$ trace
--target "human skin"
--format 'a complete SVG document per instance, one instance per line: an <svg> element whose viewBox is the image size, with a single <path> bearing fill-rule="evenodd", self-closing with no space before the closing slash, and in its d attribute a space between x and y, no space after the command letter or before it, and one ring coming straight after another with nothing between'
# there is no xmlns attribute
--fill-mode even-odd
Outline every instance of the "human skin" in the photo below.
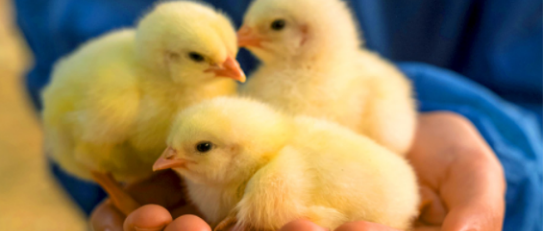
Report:
<svg viewBox="0 0 543 231"><path fill-rule="evenodd" d="M472 124L462 116L447 112L434 112L420 115L417 132L413 146L407 157L417 172L422 200L428 202L421 210L421 214L416 223L416 231L447 230L455 231L468 230L501 230L505 211L505 179L501 165L493 152ZM171 171L164 171L147 180L128 186L127 191L143 204L149 204L138 209L125 218L109 201L102 202L93 213L91 217L91 224L96 231L119 231L123 230L128 231L210 231L211 229L198 215L197 210L184 199L180 178ZM345 223L335 230L340 231L371 230L380 231L396 230L382 225L363 221ZM324 229L307 220L298 220L285 225L280 231L320 231Z"/></svg>

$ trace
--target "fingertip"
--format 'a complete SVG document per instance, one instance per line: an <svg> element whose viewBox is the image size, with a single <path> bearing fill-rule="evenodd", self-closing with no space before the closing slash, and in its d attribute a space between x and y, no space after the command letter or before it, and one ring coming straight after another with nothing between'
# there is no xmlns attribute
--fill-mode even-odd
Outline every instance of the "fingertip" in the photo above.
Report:
<svg viewBox="0 0 543 231"><path fill-rule="evenodd" d="M357 222L352 222L346 223L334 230L337 231L356 231L360 230L369 231L393 231L397 230L383 225L364 221L355 221Z"/></svg>
<svg viewBox="0 0 543 231"><path fill-rule="evenodd" d="M166 225L172 222L172 217L168 211L164 207L157 205L145 205L130 214L126 219L124 223L124 230L129 231L137 231L141 230L152 231L159 231L163 229Z"/></svg>
<svg viewBox="0 0 543 231"><path fill-rule="evenodd" d="M109 201L106 201L99 205L98 205L92 213L90 219L90 225L92 230L97 231L103 231L107 230L112 231L122 231L123 221L125 219L124 215L113 206Z"/></svg>
<svg viewBox="0 0 543 231"><path fill-rule="evenodd" d="M204 220L197 216L193 215L184 215L180 217L179 217L169 224L167 228L163 231L211 231L211 228Z"/></svg>
<svg viewBox="0 0 543 231"><path fill-rule="evenodd" d="M287 224L280 229L280 231L326 231L326 229L308 220L297 220Z"/></svg>

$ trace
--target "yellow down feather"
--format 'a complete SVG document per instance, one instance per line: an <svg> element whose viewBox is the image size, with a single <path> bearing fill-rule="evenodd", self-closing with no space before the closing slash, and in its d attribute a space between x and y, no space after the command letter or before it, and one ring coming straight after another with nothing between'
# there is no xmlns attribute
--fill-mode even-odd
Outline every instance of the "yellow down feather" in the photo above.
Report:
<svg viewBox="0 0 543 231"><path fill-rule="evenodd" d="M84 179L91 179L89 170L112 173L118 180L125 181L139 178L151 173L153 163L165 147L165 142L172 118L179 110L205 99L209 99L217 96L235 94L236 84L232 79L214 77L212 73L204 72L207 68L223 61L227 56L235 57L237 53L235 32L228 18L208 7L194 2L179 1L162 3L141 20L137 28L118 30L86 43L82 47L59 62L55 67L50 84L43 93L44 106L43 119L46 136L47 149L53 160L70 173ZM195 62L189 58L188 52L198 52L207 60L203 62Z"/></svg>
<svg viewBox="0 0 543 231"><path fill-rule="evenodd" d="M300 114L332 120L357 132L368 136L396 153L406 154L412 142L416 121L416 107L412 95L411 84L403 74L390 63L361 46L362 41L352 14L344 1L336 0L255 0L244 17L244 27L249 28L253 36L261 40L260 46L246 47L264 63L251 76L242 89L242 94L261 100L290 113ZM277 20L284 20L285 24L283 30L273 30L271 24Z"/></svg>
<svg viewBox="0 0 543 231"><path fill-rule="evenodd" d="M333 122L304 116L289 116L279 113L267 105L250 99L219 97L188 108L179 115L175 121L167 143L176 154L165 158L186 163L173 169L187 179L187 187L190 197L210 223L215 224L226 218L234 218L239 226L253 230L277 230L287 223L297 219L308 219L330 230L350 221L363 220L382 224L399 229L407 230L418 213L419 198L415 174L406 160L369 139ZM202 152L198 147L203 141L212 145L210 150Z"/></svg>

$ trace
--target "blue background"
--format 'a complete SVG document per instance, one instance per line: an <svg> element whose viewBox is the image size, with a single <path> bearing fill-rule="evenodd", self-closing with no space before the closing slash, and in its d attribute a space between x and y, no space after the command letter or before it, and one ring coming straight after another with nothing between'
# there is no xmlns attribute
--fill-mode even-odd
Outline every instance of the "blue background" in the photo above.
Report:
<svg viewBox="0 0 543 231"><path fill-rule="evenodd" d="M537 0L359 0L348 1L354 10L362 28L369 48L398 63L401 70L413 80L422 111L448 110L462 114L473 122L496 153L505 170L507 182L507 207L504 230L543 230L543 198L542 121L542 19L543 3ZM115 29L133 26L141 15L152 8L153 0L16 0L17 21L35 56L35 66L28 75L26 83L31 97L37 109L40 108L39 92L49 80L51 69L58 58L72 51L84 42ZM55 165L51 164L53 172L79 205L88 213L106 195L95 185L81 182L65 174ZM209 0L208 2L227 12L239 26L249 0ZM245 70L251 70L256 63L246 51L241 51L239 58Z"/></svg>

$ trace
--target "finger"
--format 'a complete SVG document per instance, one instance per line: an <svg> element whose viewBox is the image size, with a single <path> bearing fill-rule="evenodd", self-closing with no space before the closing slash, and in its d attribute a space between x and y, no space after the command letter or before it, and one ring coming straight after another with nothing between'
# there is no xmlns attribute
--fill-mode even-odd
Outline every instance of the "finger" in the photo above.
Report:
<svg viewBox="0 0 543 231"><path fill-rule="evenodd" d="M502 168L497 159L491 151L479 150L475 151L465 150L474 158L458 158L450 168L447 179L442 185L440 190L443 200L449 209L449 213L446 218L443 224L443 230L465 230L469 229L482 230L501 230L505 211L505 182Z"/></svg>
<svg viewBox="0 0 543 231"><path fill-rule="evenodd" d="M427 185L432 187L436 191L446 175L444 169L449 166L454 157L449 151L453 145L453 148L460 139L457 130L458 126L452 125L448 114L438 113L428 113L420 115L414 141L410 151L407 156L410 162L413 166L419 181L422 185Z"/></svg>
<svg viewBox="0 0 543 231"><path fill-rule="evenodd" d="M124 231L160 231L164 229L164 227L172 221L172 218L169 212L164 207L157 205L146 205L141 207L129 215L126 219L124 223Z"/></svg>
<svg viewBox="0 0 543 231"><path fill-rule="evenodd" d="M505 182L501 166L495 157L487 153L480 154L475 151L471 155L478 158L458 158L451 167L446 181L442 184L441 193L443 200L449 209L449 213L443 224L443 230L465 230L469 229L482 230L501 230L505 209Z"/></svg>
<svg viewBox="0 0 543 231"><path fill-rule="evenodd" d="M184 215L176 219L171 223L170 223L164 231L211 231L211 227L202 219L196 216L192 215Z"/></svg>
<svg viewBox="0 0 543 231"><path fill-rule="evenodd" d="M420 186L421 202L427 202L426 206L422 207L420 213L418 220L426 225L441 225L445 218L447 212L441 200L437 194L433 190L428 187L423 185L424 186Z"/></svg>
<svg viewBox="0 0 543 231"><path fill-rule="evenodd" d="M344 224L336 229L334 230L337 231L398 231L397 229L391 228L384 225L369 222L363 221L357 221L355 222L351 222Z"/></svg>
<svg viewBox="0 0 543 231"><path fill-rule="evenodd" d="M317 224L307 220L297 220L287 224L280 229L280 231L326 231L326 229L317 225Z"/></svg>
<svg viewBox="0 0 543 231"><path fill-rule="evenodd" d="M112 204L107 200L97 206L95 210L91 213L90 221L91 229L95 231L122 231L123 223L125 216Z"/></svg>

